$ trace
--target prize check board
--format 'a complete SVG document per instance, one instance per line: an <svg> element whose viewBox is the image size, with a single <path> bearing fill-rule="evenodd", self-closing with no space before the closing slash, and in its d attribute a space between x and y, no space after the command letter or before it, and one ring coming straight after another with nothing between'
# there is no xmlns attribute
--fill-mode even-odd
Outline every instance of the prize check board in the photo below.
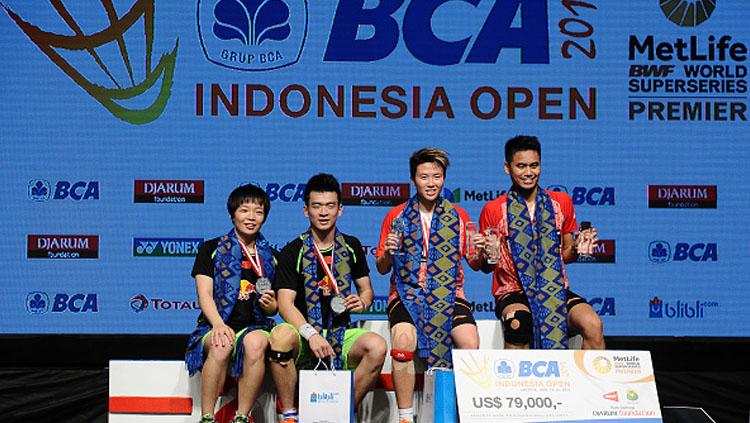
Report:
<svg viewBox="0 0 750 423"><path fill-rule="evenodd" d="M662 422L651 359L649 351L519 350L454 350L454 361L459 414L462 421L481 422L652 422Z"/></svg>

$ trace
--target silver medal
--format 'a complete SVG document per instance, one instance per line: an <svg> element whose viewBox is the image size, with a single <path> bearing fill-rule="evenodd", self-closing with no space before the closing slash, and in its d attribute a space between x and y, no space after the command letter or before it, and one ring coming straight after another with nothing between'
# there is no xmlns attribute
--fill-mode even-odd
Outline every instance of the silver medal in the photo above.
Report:
<svg viewBox="0 0 750 423"><path fill-rule="evenodd" d="M264 277L259 277L261 278L258 278L255 284L255 288L258 295L262 295L267 291L272 289L272 285L270 280L268 278Z"/></svg>
<svg viewBox="0 0 750 423"><path fill-rule="evenodd" d="M344 297L340 295L336 295L338 296L334 296L331 300L331 308L334 313L334 314L339 315L345 312L346 311L346 307Z"/></svg>

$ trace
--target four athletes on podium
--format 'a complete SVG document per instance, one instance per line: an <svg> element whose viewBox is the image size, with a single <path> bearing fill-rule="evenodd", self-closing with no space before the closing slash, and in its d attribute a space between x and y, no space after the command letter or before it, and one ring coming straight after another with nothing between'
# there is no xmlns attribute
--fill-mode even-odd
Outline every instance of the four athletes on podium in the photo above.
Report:
<svg viewBox="0 0 750 423"><path fill-rule="evenodd" d="M441 196L449 162L445 151L428 147L415 152L409 160L410 179L417 194L389 211L384 218L375 260L378 272L392 275L387 310L391 331L391 352L381 335L351 326L350 313L366 311L374 299L367 262L359 240L337 229L337 220L343 212L339 182L330 174L315 174L305 186L303 211L310 225L279 252L273 249L260 232L271 209L268 195L255 185L240 186L231 193L226 204L233 227L224 235L201 244L193 269L202 314L189 341L186 362L191 375L201 370L201 423L214 422L214 408L228 372L238 379L238 410L232 422L251 422L250 411L260 390L268 361L277 392L281 423L298 422L295 400L297 368L324 359L338 369L353 369L355 408L377 380L387 353L392 357L392 372L400 423L413 423L414 358L424 358L428 367L451 367L451 348L474 349L480 345L477 327L463 289L465 260L470 268L492 274L492 292L496 302L496 316L502 321L505 348L567 348L568 335L582 334L584 349L604 349L602 322L586 300L569 290L565 264L576 260L579 254L591 255L597 242L596 230L589 225L578 228L572 202L567 194L543 190L538 184L541 168L541 145L534 136L517 136L506 142L504 169L513 183L508 193L484 205L477 229L464 210ZM270 317L278 311L285 323L275 325Z"/></svg>

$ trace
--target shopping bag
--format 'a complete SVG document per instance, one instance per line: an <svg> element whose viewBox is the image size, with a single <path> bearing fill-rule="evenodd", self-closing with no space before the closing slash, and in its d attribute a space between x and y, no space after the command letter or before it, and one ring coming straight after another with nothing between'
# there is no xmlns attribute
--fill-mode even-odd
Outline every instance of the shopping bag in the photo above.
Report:
<svg viewBox="0 0 750 423"><path fill-rule="evenodd" d="M328 365L319 359L318 364L314 370L301 370L299 380L299 423L350 423L354 422L353 407L353 372L346 370L335 370L332 365Z"/></svg>
<svg viewBox="0 0 750 423"><path fill-rule="evenodd" d="M424 383L422 401L418 418L419 423L455 423L458 421L457 412L457 405L454 374L452 370L441 368L432 368L427 370L424 375Z"/></svg>

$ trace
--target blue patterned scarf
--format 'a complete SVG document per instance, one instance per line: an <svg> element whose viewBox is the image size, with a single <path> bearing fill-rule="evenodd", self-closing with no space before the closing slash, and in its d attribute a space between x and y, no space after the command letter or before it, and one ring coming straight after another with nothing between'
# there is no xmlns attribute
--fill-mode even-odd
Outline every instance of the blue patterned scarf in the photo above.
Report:
<svg viewBox="0 0 750 423"><path fill-rule="evenodd" d="M349 315L335 316L331 309L328 314L328 319L324 323L321 307L320 289L318 283L318 258L314 248L312 232L308 231L300 235L303 242L301 253L302 273L304 278L305 296L307 307L307 320L320 334L323 329L327 329L326 339L335 352L334 365L336 369L343 369L343 359L342 361L344 335L350 320ZM334 275L341 294L345 297L350 294L353 282L349 262L349 252L342 233L336 230L333 253ZM320 266L326 266L322 262Z"/></svg>
<svg viewBox="0 0 750 423"><path fill-rule="evenodd" d="M563 275L563 266L560 250L561 245L560 236L556 226L555 213L551 197L539 187L536 196L535 220L533 224L525 201L513 188L508 192L507 199L508 231L511 252L517 273L530 305L533 318L533 348L550 349L567 349L567 296Z"/></svg>
<svg viewBox="0 0 750 423"><path fill-rule="evenodd" d="M225 235L220 238L214 255L214 269L213 298L222 320L226 323L235 305L240 291L243 255L239 241L233 228ZM194 374L202 368L204 360L204 346L202 340L203 336L211 330L211 326L207 319L201 314L196 328L189 338L185 360L190 374ZM255 329L273 327L274 321L263 313L258 302L257 293L253 292L253 296L247 301L252 301L252 310L254 322L236 341L236 357L232 367L232 376L238 376L242 373L244 360L244 352L243 337ZM265 277L273 281L275 274L274 259L269 242L259 233L256 240L256 248L262 262Z"/></svg>
<svg viewBox="0 0 750 423"><path fill-rule="evenodd" d="M431 222L427 262L426 283L424 290L419 283L419 274L424 247L418 202L416 196L409 199L402 213L406 226L403 243L405 254L393 256L394 270L397 291L401 300L416 326L418 339L418 356L427 358L428 367L452 367L451 349L452 345L451 333L455 302L458 272L460 264L460 216L451 203L441 197L438 199Z"/></svg>

